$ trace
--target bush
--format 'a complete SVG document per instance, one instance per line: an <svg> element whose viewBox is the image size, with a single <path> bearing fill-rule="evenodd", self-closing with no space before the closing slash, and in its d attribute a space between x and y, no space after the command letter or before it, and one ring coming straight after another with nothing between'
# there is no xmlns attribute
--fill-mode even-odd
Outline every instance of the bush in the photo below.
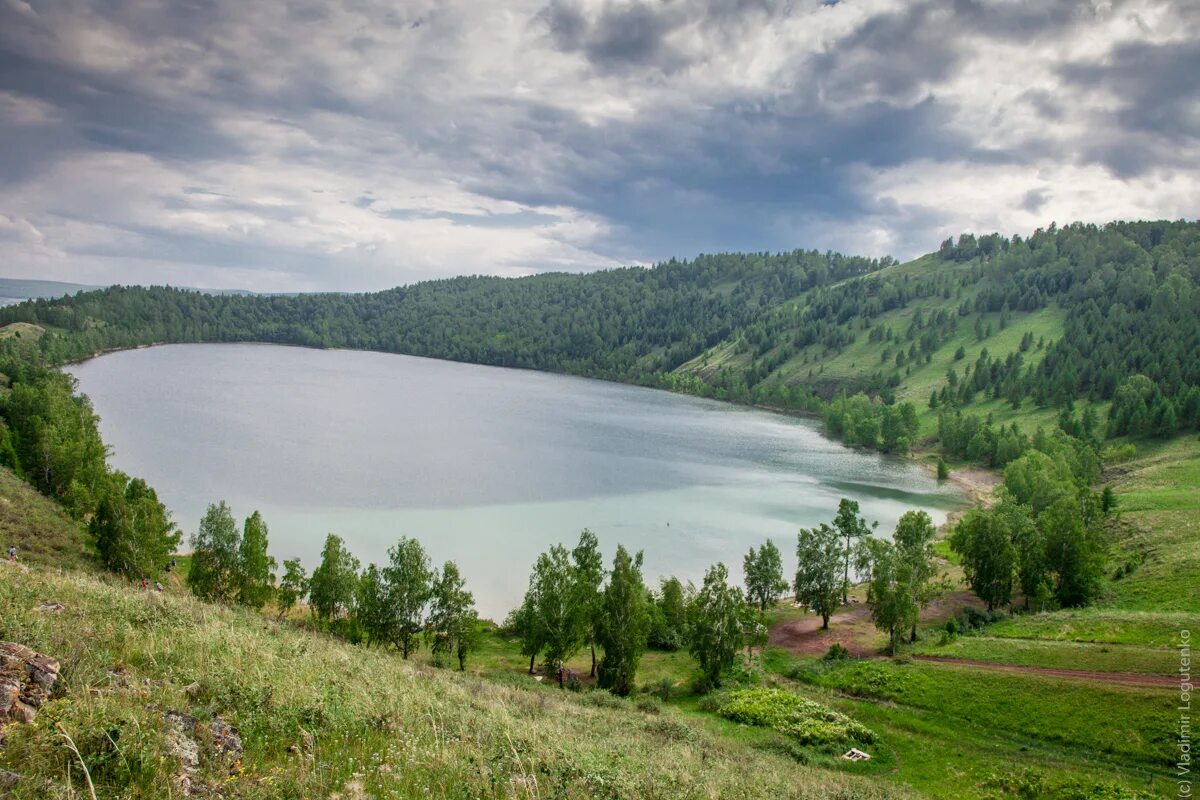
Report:
<svg viewBox="0 0 1200 800"><path fill-rule="evenodd" d="M1111 446L1105 447L1101 453L1101 458L1104 464L1117 464L1130 460L1136 456L1136 446L1130 442L1119 446Z"/></svg>
<svg viewBox="0 0 1200 800"><path fill-rule="evenodd" d="M718 701L716 712L728 719L745 724L766 727L789 736L803 744L821 746L863 744L875 741L876 737L872 731L849 717L820 704L781 689L761 688L733 690Z"/></svg>
<svg viewBox="0 0 1200 800"><path fill-rule="evenodd" d="M968 633L982 629L988 625L990 621L989 615L985 612L970 606L960 609L957 615L957 628L964 633Z"/></svg>
<svg viewBox="0 0 1200 800"><path fill-rule="evenodd" d="M637 700L635 704L637 709L645 713L656 715L660 713L661 709L661 701L651 696L643 696Z"/></svg>
<svg viewBox="0 0 1200 800"><path fill-rule="evenodd" d="M904 670L895 668L892 664L870 661L858 661L852 665L838 670L836 677L838 687L848 694L860 697L877 697L886 699L897 700L905 695L910 685L910 677Z"/></svg>
<svg viewBox="0 0 1200 800"><path fill-rule="evenodd" d="M850 658L849 650L841 644L834 642L823 657L825 661L846 660Z"/></svg>

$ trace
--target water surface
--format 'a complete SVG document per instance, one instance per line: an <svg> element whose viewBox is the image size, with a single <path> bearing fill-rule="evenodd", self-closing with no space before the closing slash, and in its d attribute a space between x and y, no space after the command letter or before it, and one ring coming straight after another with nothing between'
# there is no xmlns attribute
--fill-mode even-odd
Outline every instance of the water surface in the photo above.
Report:
<svg viewBox="0 0 1200 800"><path fill-rule="evenodd" d="M260 509L270 525L270 550L279 560L299 556L312 568L327 532L339 533L363 562L386 560L386 550L402 534L420 539L435 561L458 561L484 615L501 617L520 600L536 555L554 542L573 543L584 526L596 531L608 556L619 542L644 551L647 578L670 574L698 581L706 566L720 559L740 581L742 554L768 536L776 540L792 570L796 528L831 519L840 496L852 497L888 532L905 509L924 508L939 522L960 499L915 465L843 447L820 436L815 423L665 392L586 379L377 353L315 350L265 345L174 345L108 354L70 369L97 408L115 466L150 480L186 534L191 534L208 503L226 499L240 519Z"/></svg>

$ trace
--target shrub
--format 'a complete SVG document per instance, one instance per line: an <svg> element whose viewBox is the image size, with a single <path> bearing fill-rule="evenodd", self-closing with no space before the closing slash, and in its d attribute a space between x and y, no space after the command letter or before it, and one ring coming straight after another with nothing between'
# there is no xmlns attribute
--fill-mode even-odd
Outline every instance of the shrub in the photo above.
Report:
<svg viewBox="0 0 1200 800"><path fill-rule="evenodd" d="M849 650L841 644L834 642L829 648L823 658L827 661L846 660L850 658Z"/></svg>
<svg viewBox="0 0 1200 800"><path fill-rule="evenodd" d="M1104 464L1118 464L1130 460L1136 456L1136 446L1131 443L1127 443L1117 446L1111 446L1105 447L1101 453L1101 458Z"/></svg>
<svg viewBox="0 0 1200 800"><path fill-rule="evenodd" d="M721 700L717 710L720 715L740 723L770 728L793 738L803 744L819 746L843 745L874 742L876 738L872 731L849 717L820 704L781 689L761 688L733 690Z"/></svg>
<svg viewBox="0 0 1200 800"><path fill-rule="evenodd" d="M968 633L982 629L992 622L991 616L986 612L973 607L967 606L958 611L956 627L963 633Z"/></svg>
<svg viewBox="0 0 1200 800"><path fill-rule="evenodd" d="M656 715L660 713L661 709L661 702L652 696L643 696L636 701L636 707L642 712Z"/></svg>

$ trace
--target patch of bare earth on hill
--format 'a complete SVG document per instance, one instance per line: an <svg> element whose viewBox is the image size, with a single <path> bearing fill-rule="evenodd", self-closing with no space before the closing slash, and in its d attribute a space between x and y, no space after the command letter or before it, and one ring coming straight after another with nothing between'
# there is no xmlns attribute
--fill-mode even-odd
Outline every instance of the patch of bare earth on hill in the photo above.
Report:
<svg viewBox="0 0 1200 800"><path fill-rule="evenodd" d="M857 602L842 608L832 616L828 630L821 629L822 620L819 615L813 614L779 623L770 629L768 643L799 655L824 655L832 644L841 644L854 657L869 657L882 655L886 644L885 636L875 627L870 615L870 608L864 603ZM965 606L982 608L983 604L971 592L957 591L948 594L932 603L922 611L921 622L925 625L943 622Z"/></svg>
<svg viewBox="0 0 1200 800"><path fill-rule="evenodd" d="M819 615L811 614L801 618L783 622L771 628L767 644L785 649L798 655L824 655L832 644L837 643L847 648L851 655L858 657L873 655L878 650L880 637L871 620L869 608L864 604L857 604L844 608L831 616L828 629L822 629L822 620Z"/></svg>
<svg viewBox="0 0 1200 800"><path fill-rule="evenodd" d="M820 616L813 614L779 623L769 630L769 645L779 647L797 655L822 657L835 642L845 647L851 656L858 658L885 657L886 638L872 623L869 606L862 603L854 603L841 609L831 617L829 629L822 629ZM955 666L1020 673L1029 675L1073 679L1134 686L1161 687L1177 686L1177 679L1168 676L1134 673L1121 673L1036 667L948 657L919 655L912 658L920 661ZM969 591L954 591L940 598L922 611L921 620L923 625L937 624L955 615L959 609L969 606L982 609L983 603Z"/></svg>
<svg viewBox="0 0 1200 800"><path fill-rule="evenodd" d="M995 489L1002 480L1002 476L994 472L977 468L962 468L951 471L947 480L963 491L973 504L992 505L995 501Z"/></svg>

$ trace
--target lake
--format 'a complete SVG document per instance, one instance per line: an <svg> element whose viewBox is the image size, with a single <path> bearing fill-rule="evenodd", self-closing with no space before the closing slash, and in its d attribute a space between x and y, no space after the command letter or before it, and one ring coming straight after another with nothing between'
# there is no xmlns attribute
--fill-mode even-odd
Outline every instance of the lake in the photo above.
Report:
<svg viewBox="0 0 1200 800"><path fill-rule="evenodd" d="M189 536L209 503L225 499L240 519L259 509L270 524L270 550L278 560L299 556L311 570L327 532L337 532L364 564L386 560L386 551L402 534L420 539L437 565L451 558L462 568L482 614L499 619L521 600L535 556L556 541L573 545L584 526L596 532L608 558L619 541L632 551L644 550L648 583L667 573L698 581L709 564L723 560L739 581L745 550L771 536L783 551L786 570L793 570L796 529L831 519L841 496L855 498L885 534L909 508L923 508L940 522L962 499L915 464L843 447L821 435L815 422L654 390L580 378L379 353L241 345L172 345L109 354L70 368L98 410L115 467L149 480Z"/></svg>

